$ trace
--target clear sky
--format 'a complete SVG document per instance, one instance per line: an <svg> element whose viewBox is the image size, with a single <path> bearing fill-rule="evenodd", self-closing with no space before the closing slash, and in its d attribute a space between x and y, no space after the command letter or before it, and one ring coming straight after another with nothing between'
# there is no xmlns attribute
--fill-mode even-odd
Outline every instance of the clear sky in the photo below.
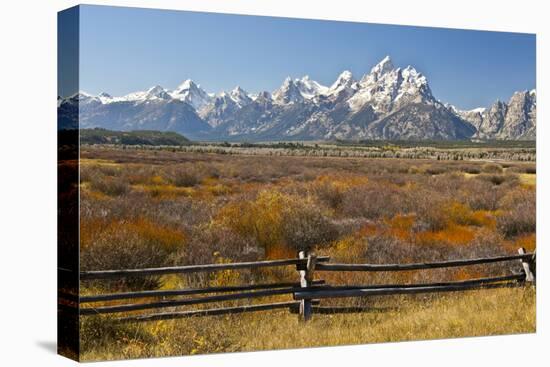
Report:
<svg viewBox="0 0 550 367"><path fill-rule="evenodd" d="M171 90L189 77L210 93L233 89L237 84L249 92L271 91L279 87L286 76L297 77L307 75L325 85L330 85L343 70L350 70L357 80L387 54L391 57L395 66L405 67L410 64L427 77L435 97L464 109L490 105L497 99L508 100L514 91L536 88L535 68L536 38L531 34L458 30L435 28L250 16L98 6L82 6L80 16L80 89L95 94L105 91L116 96L148 88L158 84Z"/></svg>

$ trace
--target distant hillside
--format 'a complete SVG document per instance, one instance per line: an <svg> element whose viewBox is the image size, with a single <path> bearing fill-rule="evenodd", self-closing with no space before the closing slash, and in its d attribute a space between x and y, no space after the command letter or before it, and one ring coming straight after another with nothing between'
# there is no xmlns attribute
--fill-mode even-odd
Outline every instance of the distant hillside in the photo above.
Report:
<svg viewBox="0 0 550 367"><path fill-rule="evenodd" d="M190 140L185 137L184 136L174 132L165 132L148 130L134 131L114 131L98 128L92 129L84 129L80 130L80 142L83 144L105 144L128 145L152 145L156 146L163 145L170 145L177 146L190 144Z"/></svg>

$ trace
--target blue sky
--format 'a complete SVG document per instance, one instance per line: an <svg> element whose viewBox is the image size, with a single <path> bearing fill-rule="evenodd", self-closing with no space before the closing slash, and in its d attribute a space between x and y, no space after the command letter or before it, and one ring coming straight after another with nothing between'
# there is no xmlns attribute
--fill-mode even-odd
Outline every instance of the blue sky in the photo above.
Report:
<svg viewBox="0 0 550 367"><path fill-rule="evenodd" d="M405 67L411 65L426 75L435 96L445 102L450 102L461 108L471 108L490 105L497 99L508 100L514 91L536 88L535 68L536 38L531 34L458 30L435 28L296 19L97 6L82 6L80 17L80 89L95 94L105 91L113 95L122 95L158 84L168 89L174 88L187 78L193 79L209 92L229 90L238 85L250 92L276 89L286 76L299 77L307 75L323 84L330 85L343 70L350 70L358 79L387 54L391 57L395 66Z"/></svg>

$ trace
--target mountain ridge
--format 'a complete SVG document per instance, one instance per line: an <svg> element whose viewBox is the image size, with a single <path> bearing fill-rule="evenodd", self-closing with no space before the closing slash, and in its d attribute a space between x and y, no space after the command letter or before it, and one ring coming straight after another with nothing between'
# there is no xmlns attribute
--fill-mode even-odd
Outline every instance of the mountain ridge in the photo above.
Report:
<svg viewBox="0 0 550 367"><path fill-rule="evenodd" d="M252 95L238 86L228 92L208 93L190 78L171 91L157 85L145 91L131 93L121 97L114 97L104 92L96 96L82 92L64 99L58 99L60 125L87 128L105 128L124 131L131 130L146 130L175 131L195 139L216 140L337 140L462 140L467 139L534 140L536 136L536 91L517 91L508 102L497 101L491 106L469 110L461 110L448 103L443 103L434 97L426 76L410 65L404 68L394 66L388 55L358 80L347 70L343 71L330 86L325 86L306 76L294 79L287 77L279 88L271 92L265 91ZM76 115L79 119L79 125L73 121ZM79 104L76 114L74 104Z"/></svg>

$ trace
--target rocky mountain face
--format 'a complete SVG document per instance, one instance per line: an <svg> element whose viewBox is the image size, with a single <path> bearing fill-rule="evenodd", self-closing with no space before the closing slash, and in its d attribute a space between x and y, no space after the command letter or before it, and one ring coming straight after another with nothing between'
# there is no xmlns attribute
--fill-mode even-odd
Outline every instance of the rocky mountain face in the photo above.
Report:
<svg viewBox="0 0 550 367"><path fill-rule="evenodd" d="M172 91L156 86L146 91L133 93L122 97L113 97L105 92L95 97L84 93L58 100L60 126L77 126L74 118L79 118L79 125L83 128L99 127L115 130L147 130L176 131L193 139L216 140L326 140L336 139L355 140L359 139L412 140L513 139L534 139L536 127L536 91L515 93L508 103L498 101L490 108L462 111L449 104L444 104L434 97L425 76L410 66L403 68L395 67L389 57L386 57L358 80L348 71L342 72L331 86L324 86L306 76L300 79L286 78L280 87L271 93L264 91L252 96L238 86L230 92L210 94L189 79Z"/></svg>
<svg viewBox="0 0 550 367"><path fill-rule="evenodd" d="M474 111L461 112L460 116L471 123L476 127L476 132L473 138L508 140L512 139L531 140L535 140L536 136L536 91L530 91L516 92L507 103L500 101L496 101L490 108Z"/></svg>

